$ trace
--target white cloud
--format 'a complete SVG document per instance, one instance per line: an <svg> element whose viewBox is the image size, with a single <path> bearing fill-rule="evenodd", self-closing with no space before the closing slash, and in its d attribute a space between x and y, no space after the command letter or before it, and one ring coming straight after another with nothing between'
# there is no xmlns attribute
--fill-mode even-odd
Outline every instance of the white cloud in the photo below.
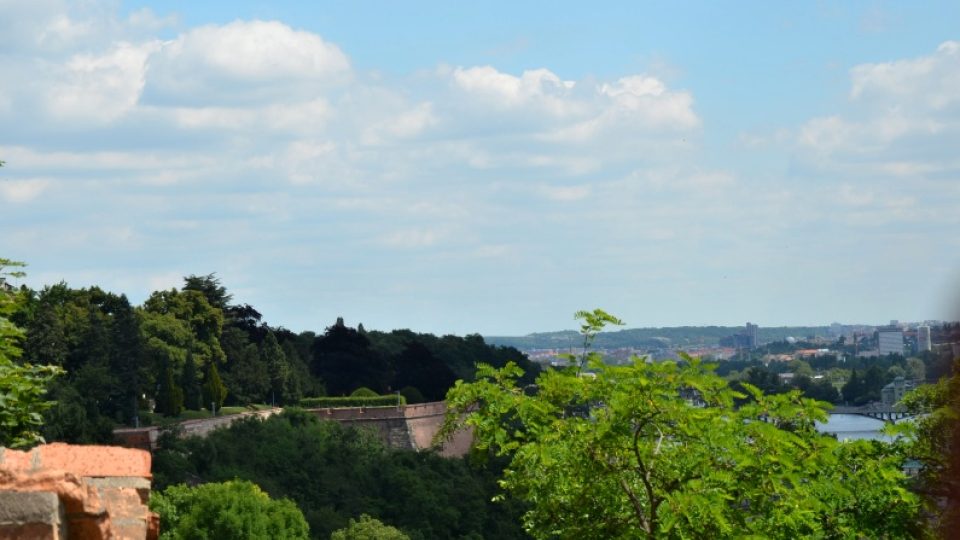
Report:
<svg viewBox="0 0 960 540"><path fill-rule="evenodd" d="M73 56L66 62L62 79L51 88L47 98L47 110L55 116L71 119L81 119L96 123L112 121L131 110L137 103L144 85L145 62L148 56L159 48L159 42L155 41L140 45L120 43L103 55L82 54Z"/></svg>
<svg viewBox="0 0 960 540"><path fill-rule="evenodd" d="M508 114L523 120L523 125L517 128L540 130L542 140L557 142L583 142L615 132L631 134L661 130L691 130L699 127L699 120L693 109L692 96L686 92L671 91L660 79L645 75L632 75L613 82L596 84L565 80L547 69L529 70L517 76L501 72L489 66L454 69L451 75L454 85L472 98L462 98L485 115Z"/></svg>
<svg viewBox="0 0 960 540"><path fill-rule="evenodd" d="M798 132L798 142L803 150L813 151L822 165L856 161L860 163L895 163L926 162L925 168L953 169L958 164L946 147L954 146L960 135L960 42L948 41L939 46L931 55L893 62L858 65L851 70L850 108L846 113L811 119ZM877 169L904 172L904 167L883 165Z"/></svg>
<svg viewBox="0 0 960 540"><path fill-rule="evenodd" d="M4 179L0 180L0 193L5 201L16 203L21 203L28 202L36 198L44 192L51 184L49 179L38 178L34 179L18 179L8 180Z"/></svg>
<svg viewBox="0 0 960 540"><path fill-rule="evenodd" d="M420 249L430 247L435 245L443 239L446 235L441 231L424 228L413 228L409 229L398 230L381 236L381 243L388 247L396 249Z"/></svg>
<svg viewBox="0 0 960 540"><path fill-rule="evenodd" d="M960 102L960 41L947 41L940 45L932 55L913 59L884 63L856 65L851 71L852 86L850 92L851 98L858 100L874 99L894 100L899 104L910 108L939 110Z"/></svg>
<svg viewBox="0 0 960 540"><path fill-rule="evenodd" d="M303 99L332 84L343 82L350 74L350 64L346 55L336 46L309 32L294 29L277 21L237 21L222 26L209 25L193 29L164 44L161 50L149 60L147 95L154 103L209 104L221 102L268 103L273 100L284 100L294 96Z"/></svg>
<svg viewBox="0 0 960 540"><path fill-rule="evenodd" d="M284 103L257 107L220 107L216 106L194 107L175 107L170 109L178 126L188 129L236 130L248 130L261 131L265 129L275 132L304 135L324 131L332 113L331 106L325 98L321 97L308 101L288 104Z"/></svg>
<svg viewBox="0 0 960 540"><path fill-rule="evenodd" d="M572 202L581 200L589 196L592 188L588 185L568 186L552 186L544 185L540 187L540 191L547 199L564 202Z"/></svg>
<svg viewBox="0 0 960 540"><path fill-rule="evenodd" d="M577 111L576 104L566 98L577 83L573 81L564 81L548 69L526 70L519 77L501 72L490 66L466 67L453 70L452 79L456 86L470 93L486 99L488 104L496 108L510 108L532 103L550 113L560 116Z"/></svg>

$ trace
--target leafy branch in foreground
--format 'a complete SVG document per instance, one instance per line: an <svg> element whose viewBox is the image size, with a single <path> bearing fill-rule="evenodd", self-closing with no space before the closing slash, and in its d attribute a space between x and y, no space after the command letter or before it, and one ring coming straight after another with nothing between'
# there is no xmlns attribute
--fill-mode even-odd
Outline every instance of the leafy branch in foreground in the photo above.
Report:
<svg viewBox="0 0 960 540"><path fill-rule="evenodd" d="M925 496L933 508L937 509L939 515L935 524L945 539L960 530L960 357L954 361L952 376L943 378L935 384L923 385L904 397L899 405L917 415L911 420L897 423L891 430L906 435L905 440L910 441L905 449L908 456L918 461L920 465L914 489Z"/></svg>
<svg viewBox="0 0 960 540"><path fill-rule="evenodd" d="M17 307L19 296L7 287L4 277L22 277L24 273L18 270L9 270L24 267L24 263L0 258L0 446L21 447L43 441L38 429L43 425L42 412L52 405L44 396L48 383L64 371L56 366L18 365L13 361L21 355L20 343L24 336L24 332L7 318Z"/></svg>
<svg viewBox="0 0 960 540"><path fill-rule="evenodd" d="M535 390L518 384L522 371L513 364L500 369L480 366L476 383L459 382L448 394L448 416L441 437L466 424L474 429L477 448L511 460L500 483L507 493L530 504L523 527L536 538L725 538L751 536L770 538L809 537L913 537L921 534L920 501L905 488L900 459L883 443L867 441L841 443L816 431L814 421L826 421L825 404L804 398L797 391L768 397L751 385L743 385L750 396L735 392L706 364L684 355L680 362L647 363L638 358L629 366L607 366L593 353L586 358L588 373L580 373L579 367L547 371L538 378ZM750 397L747 405L736 407L733 400ZM588 327L589 332L600 331L604 322Z"/></svg>

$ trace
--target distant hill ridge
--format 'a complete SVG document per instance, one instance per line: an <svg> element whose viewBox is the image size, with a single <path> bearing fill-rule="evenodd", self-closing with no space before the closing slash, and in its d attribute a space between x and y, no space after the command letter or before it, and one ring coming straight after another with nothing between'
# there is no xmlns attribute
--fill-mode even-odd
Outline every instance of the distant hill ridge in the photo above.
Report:
<svg viewBox="0 0 960 540"><path fill-rule="evenodd" d="M599 334L592 345L599 349L632 348L650 348L688 346L706 346L717 345L720 339L744 331L744 326L682 326L678 327L657 327L627 329ZM487 344L514 347L522 350L541 349L552 349L578 347L582 345L582 336L575 330L533 333L523 336L483 336ZM761 343L782 340L790 336L800 338L811 336L828 336L829 326L802 326L788 327L759 327L758 332L758 339Z"/></svg>

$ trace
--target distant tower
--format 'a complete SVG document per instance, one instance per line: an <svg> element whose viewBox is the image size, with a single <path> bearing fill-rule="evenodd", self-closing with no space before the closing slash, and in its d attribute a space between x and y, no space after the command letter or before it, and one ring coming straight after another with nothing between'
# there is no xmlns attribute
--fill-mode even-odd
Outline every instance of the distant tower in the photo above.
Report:
<svg viewBox="0 0 960 540"><path fill-rule="evenodd" d="M758 336L758 326L747 321L746 326L746 333L749 349L755 349L758 344L757 334Z"/></svg>
<svg viewBox="0 0 960 540"><path fill-rule="evenodd" d="M918 334L917 333L918 343L918 352L929 351L932 349L931 337L930 330L930 326L920 326L917 328Z"/></svg>

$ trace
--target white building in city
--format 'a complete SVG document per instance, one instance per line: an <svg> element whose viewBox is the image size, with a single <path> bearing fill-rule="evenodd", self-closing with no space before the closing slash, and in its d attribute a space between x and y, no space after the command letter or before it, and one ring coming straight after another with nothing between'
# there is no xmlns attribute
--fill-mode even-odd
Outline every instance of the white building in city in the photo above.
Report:
<svg viewBox="0 0 960 540"><path fill-rule="evenodd" d="M878 350L879 355L895 354L902 355L904 347L903 331L896 328L879 329Z"/></svg>
<svg viewBox="0 0 960 540"><path fill-rule="evenodd" d="M917 327L917 346L918 352L929 351L932 349L930 326L924 326L926 325Z"/></svg>

